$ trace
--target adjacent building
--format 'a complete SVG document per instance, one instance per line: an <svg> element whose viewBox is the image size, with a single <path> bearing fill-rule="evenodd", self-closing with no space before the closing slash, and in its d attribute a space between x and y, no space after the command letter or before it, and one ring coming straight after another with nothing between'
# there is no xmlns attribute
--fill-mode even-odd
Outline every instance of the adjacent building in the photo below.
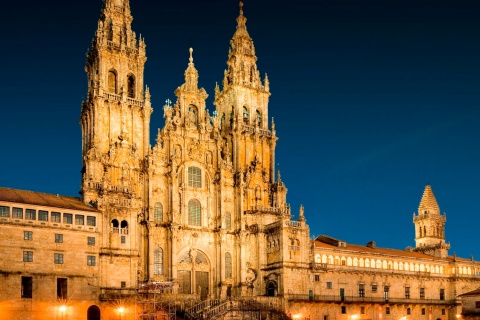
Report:
<svg viewBox="0 0 480 320"><path fill-rule="evenodd" d="M256 299L256 308L278 309L295 319L453 319L460 315L461 307L457 296L480 287L480 263L448 255L449 244L445 240L445 215L441 213L430 186L426 187L417 213L414 217L416 247L406 250L377 248L373 241L365 246L355 245L327 236L311 239L302 206L295 221L286 199L287 189L274 165L277 136L273 120L269 120L269 80L257 69L255 48L247 30L242 4L230 46L223 82L214 89L215 111L210 115L206 107L207 92L198 86L198 74L191 49L185 72L185 82L175 90L176 100L163 106L165 125L158 130L154 147L150 146L150 119L153 109L143 75L146 58L146 42L131 29L132 18L128 0L105 0L87 61L88 94L81 111L82 153L81 199L12 189L0 188L0 223L3 289L0 293L0 317L12 319L130 319L172 314L164 309L150 306L149 299L158 304L168 300L188 318L222 318L236 313L240 300Z"/></svg>

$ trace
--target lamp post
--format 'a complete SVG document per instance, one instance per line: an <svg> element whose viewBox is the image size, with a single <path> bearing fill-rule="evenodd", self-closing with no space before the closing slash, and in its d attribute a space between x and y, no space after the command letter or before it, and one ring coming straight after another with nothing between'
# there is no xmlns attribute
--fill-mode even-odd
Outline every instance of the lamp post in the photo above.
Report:
<svg viewBox="0 0 480 320"><path fill-rule="evenodd" d="M125 308L122 306L118 308L118 312L119 314L120 320L123 320L123 315L125 312Z"/></svg>
<svg viewBox="0 0 480 320"><path fill-rule="evenodd" d="M59 316L60 314L60 319L62 319L62 320L66 318L66 316L67 306L65 305L60 305L58 308Z"/></svg>

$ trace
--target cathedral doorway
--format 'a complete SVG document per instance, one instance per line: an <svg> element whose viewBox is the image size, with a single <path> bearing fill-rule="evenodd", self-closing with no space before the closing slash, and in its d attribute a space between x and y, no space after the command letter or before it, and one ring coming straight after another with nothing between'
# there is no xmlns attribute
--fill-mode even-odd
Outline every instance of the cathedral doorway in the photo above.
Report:
<svg viewBox="0 0 480 320"><path fill-rule="evenodd" d="M89 307L87 311L87 320L100 320L100 310L98 306L94 305L93 305Z"/></svg>
<svg viewBox="0 0 480 320"><path fill-rule="evenodd" d="M210 265L206 256L206 255L199 251L193 249L179 256L178 263L178 270L179 294L197 294L201 300L207 299L210 293Z"/></svg>

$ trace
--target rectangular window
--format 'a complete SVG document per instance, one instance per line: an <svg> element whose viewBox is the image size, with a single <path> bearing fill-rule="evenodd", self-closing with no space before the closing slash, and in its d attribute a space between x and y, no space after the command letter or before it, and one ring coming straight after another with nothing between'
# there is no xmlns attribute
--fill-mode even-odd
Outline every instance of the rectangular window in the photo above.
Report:
<svg viewBox="0 0 480 320"><path fill-rule="evenodd" d="M410 287L405 287L405 297L406 299L410 299Z"/></svg>
<svg viewBox="0 0 480 320"><path fill-rule="evenodd" d="M95 237L88 237L87 240L87 244L90 246L94 246L95 244Z"/></svg>
<svg viewBox="0 0 480 320"><path fill-rule="evenodd" d="M64 213L63 216L63 220L65 224L72 224L73 222L73 215L68 213Z"/></svg>
<svg viewBox="0 0 480 320"><path fill-rule="evenodd" d="M390 314L390 307L386 307L385 313L388 315Z"/></svg>
<svg viewBox="0 0 480 320"><path fill-rule="evenodd" d="M33 262L33 251L24 251L23 254L23 262Z"/></svg>
<svg viewBox="0 0 480 320"><path fill-rule="evenodd" d="M480 308L480 301L475 301L475 308Z"/></svg>
<svg viewBox="0 0 480 320"><path fill-rule="evenodd" d="M48 221L48 211L40 210L39 209L38 216L38 220L41 221Z"/></svg>
<svg viewBox="0 0 480 320"><path fill-rule="evenodd" d="M126 288L126 282L125 281L121 281L121 288Z"/></svg>
<svg viewBox="0 0 480 320"><path fill-rule="evenodd" d="M346 306L341 306L341 312L342 314L346 314Z"/></svg>
<svg viewBox="0 0 480 320"><path fill-rule="evenodd" d="M319 282L320 280L320 275L315 274L314 277L315 282Z"/></svg>
<svg viewBox="0 0 480 320"><path fill-rule="evenodd" d="M386 285L384 287L384 295L385 301L388 301L389 299L389 287L390 286Z"/></svg>
<svg viewBox="0 0 480 320"><path fill-rule="evenodd" d="M61 221L61 216L60 212L51 212L51 222L53 222L60 223Z"/></svg>
<svg viewBox="0 0 480 320"><path fill-rule="evenodd" d="M425 299L425 288L420 288L420 299Z"/></svg>
<svg viewBox="0 0 480 320"><path fill-rule="evenodd" d="M75 225L84 225L84 215L75 215Z"/></svg>
<svg viewBox="0 0 480 320"><path fill-rule="evenodd" d="M33 232L31 231L24 231L24 240L29 240L29 241L33 240Z"/></svg>
<svg viewBox="0 0 480 320"><path fill-rule="evenodd" d="M67 299L67 290L68 286L67 282L67 278L57 278L57 299Z"/></svg>
<svg viewBox="0 0 480 320"><path fill-rule="evenodd" d="M424 308L422 308L421 313L422 315L426 315L426 309Z"/></svg>
<svg viewBox="0 0 480 320"><path fill-rule="evenodd" d="M441 288L440 291L440 300L445 300L445 289Z"/></svg>
<svg viewBox="0 0 480 320"><path fill-rule="evenodd" d="M63 243L63 234L55 234L55 242L58 243Z"/></svg>
<svg viewBox="0 0 480 320"><path fill-rule="evenodd" d="M365 314L365 307L363 306L360 308L360 312L361 314Z"/></svg>
<svg viewBox="0 0 480 320"><path fill-rule="evenodd" d="M442 315L446 315L446 311L444 307L442 310Z"/></svg>
<svg viewBox="0 0 480 320"><path fill-rule="evenodd" d="M26 277L22 276L21 291L21 298L32 298L33 284L33 278L31 277Z"/></svg>
<svg viewBox="0 0 480 320"><path fill-rule="evenodd" d="M327 285L327 289L332 289L332 282L327 282L326 285Z"/></svg>
<svg viewBox="0 0 480 320"><path fill-rule="evenodd" d="M96 217L92 216L87 216L87 225L90 226L96 226Z"/></svg>
<svg viewBox="0 0 480 320"><path fill-rule="evenodd" d="M10 215L10 207L4 206L0 206L0 217L8 217L9 219Z"/></svg>
<svg viewBox="0 0 480 320"><path fill-rule="evenodd" d="M359 297L365 297L365 285L363 284L359 284Z"/></svg>
<svg viewBox="0 0 480 320"><path fill-rule="evenodd" d="M411 309L409 308L407 308L407 315L410 315L411 313Z"/></svg>
<svg viewBox="0 0 480 320"><path fill-rule="evenodd" d="M63 264L64 260L63 259L63 254L59 253L55 253L54 256L54 263L57 264Z"/></svg>
<svg viewBox="0 0 480 320"><path fill-rule="evenodd" d="M95 266L96 264L96 257L94 256L87 256L87 265L90 266Z"/></svg>
<svg viewBox="0 0 480 320"><path fill-rule="evenodd" d="M377 292L377 284L372 284L371 289L372 287L372 292Z"/></svg>
<svg viewBox="0 0 480 320"><path fill-rule="evenodd" d="M125 244L126 242L126 236L121 236L121 244Z"/></svg>
<svg viewBox="0 0 480 320"><path fill-rule="evenodd" d="M12 218L23 219L23 208L18 208L14 207L13 209L12 207Z"/></svg>
<svg viewBox="0 0 480 320"><path fill-rule="evenodd" d="M201 169L197 167L189 167L188 170L188 186L190 187L194 187L201 188Z"/></svg>
<svg viewBox="0 0 480 320"><path fill-rule="evenodd" d="M36 210L32 209L26 209L25 214L25 218L28 220L36 220Z"/></svg>

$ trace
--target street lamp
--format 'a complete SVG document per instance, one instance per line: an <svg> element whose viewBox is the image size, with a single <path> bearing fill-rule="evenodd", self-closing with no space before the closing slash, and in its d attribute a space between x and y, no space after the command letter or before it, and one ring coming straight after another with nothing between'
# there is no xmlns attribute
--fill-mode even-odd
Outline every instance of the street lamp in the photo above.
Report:
<svg viewBox="0 0 480 320"><path fill-rule="evenodd" d="M63 305L58 306L58 311L60 318L61 319L65 319L66 316L67 306L62 304Z"/></svg>
<svg viewBox="0 0 480 320"><path fill-rule="evenodd" d="M120 316L120 319L123 319L123 315L125 312L125 308L122 306L118 308L118 312Z"/></svg>

